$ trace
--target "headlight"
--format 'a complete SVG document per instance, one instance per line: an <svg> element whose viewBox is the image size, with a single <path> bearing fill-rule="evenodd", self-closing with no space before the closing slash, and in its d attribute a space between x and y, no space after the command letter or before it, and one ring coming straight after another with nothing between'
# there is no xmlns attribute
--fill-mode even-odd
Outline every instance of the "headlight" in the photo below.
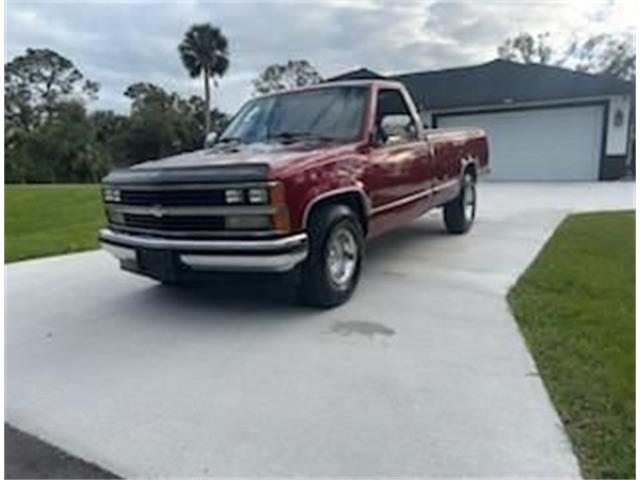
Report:
<svg viewBox="0 0 640 480"><path fill-rule="evenodd" d="M240 204L244 202L244 197L243 190L239 189L226 189L225 192L225 200L227 204Z"/></svg>
<svg viewBox="0 0 640 480"><path fill-rule="evenodd" d="M108 209L107 210L107 215L109 223L115 224L119 224L123 225L125 222L124 215L123 213L110 208Z"/></svg>
<svg viewBox="0 0 640 480"><path fill-rule="evenodd" d="M246 189L234 188L225 190L225 204L242 204L246 203L253 204L265 204L269 203L269 189L262 187L254 187Z"/></svg>
<svg viewBox="0 0 640 480"><path fill-rule="evenodd" d="M107 202L120 202L121 200L120 191L117 189L108 187L103 190L104 201Z"/></svg>
<svg viewBox="0 0 640 480"><path fill-rule="evenodd" d="M263 188L252 188L248 190L248 195L249 203L254 204L266 204L268 201L268 193L267 189Z"/></svg>

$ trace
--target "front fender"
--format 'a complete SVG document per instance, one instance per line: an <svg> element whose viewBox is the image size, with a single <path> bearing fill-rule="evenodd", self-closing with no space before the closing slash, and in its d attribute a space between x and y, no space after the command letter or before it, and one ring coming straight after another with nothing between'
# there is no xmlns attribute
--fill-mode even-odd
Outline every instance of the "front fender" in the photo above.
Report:
<svg viewBox="0 0 640 480"><path fill-rule="evenodd" d="M310 212L314 205L331 197L351 193L356 193L362 201L363 208L368 216L370 205L368 196L361 180L363 173L364 162L354 158L317 166L299 173L285 181L286 193L292 231L301 231L305 229Z"/></svg>

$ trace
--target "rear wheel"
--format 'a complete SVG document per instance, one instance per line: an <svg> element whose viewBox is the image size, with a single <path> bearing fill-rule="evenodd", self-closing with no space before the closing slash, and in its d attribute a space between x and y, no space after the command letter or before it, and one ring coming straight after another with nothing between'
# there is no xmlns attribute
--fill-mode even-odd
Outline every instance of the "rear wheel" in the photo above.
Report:
<svg viewBox="0 0 640 480"><path fill-rule="evenodd" d="M364 246L363 231L357 216L350 208L344 205L327 205L320 208L311 216L308 229L310 246L308 256L302 267L302 275L300 289L300 297L303 302L314 306L329 307L340 305L350 298L358 283Z"/></svg>
<svg viewBox="0 0 640 480"><path fill-rule="evenodd" d="M464 174L459 195L444 206L444 220L447 231L454 234L462 234L467 232L472 225L475 218L477 202L476 182L475 177L471 172L468 171Z"/></svg>

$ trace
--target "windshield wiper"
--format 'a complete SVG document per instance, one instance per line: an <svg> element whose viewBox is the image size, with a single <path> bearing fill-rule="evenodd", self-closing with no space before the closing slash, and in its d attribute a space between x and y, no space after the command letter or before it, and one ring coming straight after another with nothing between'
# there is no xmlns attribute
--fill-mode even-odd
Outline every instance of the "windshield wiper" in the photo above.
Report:
<svg viewBox="0 0 640 480"><path fill-rule="evenodd" d="M281 132L272 136L267 137L267 140L292 141L307 137L311 134L308 132L290 132L284 131L286 132Z"/></svg>
<svg viewBox="0 0 640 480"><path fill-rule="evenodd" d="M274 139L280 141L284 143L291 143L297 141L305 140L316 141L335 141L336 139L332 137L319 135L315 135L310 132L282 132L268 138L268 140Z"/></svg>
<svg viewBox="0 0 640 480"><path fill-rule="evenodd" d="M238 137L234 137L230 136L232 137L227 137L221 138L216 141L214 145L219 144L239 143L243 142L242 141L242 138Z"/></svg>

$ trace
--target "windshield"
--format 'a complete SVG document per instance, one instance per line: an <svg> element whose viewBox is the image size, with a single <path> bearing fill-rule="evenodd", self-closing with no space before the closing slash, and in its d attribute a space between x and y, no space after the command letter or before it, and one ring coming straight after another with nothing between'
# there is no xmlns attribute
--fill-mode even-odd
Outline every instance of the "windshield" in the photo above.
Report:
<svg viewBox="0 0 640 480"><path fill-rule="evenodd" d="M367 91L366 87L328 87L319 89L294 92L255 99L245 104L221 136L217 143L250 143L276 141L287 142L307 140L352 141L357 139L362 125Z"/></svg>

